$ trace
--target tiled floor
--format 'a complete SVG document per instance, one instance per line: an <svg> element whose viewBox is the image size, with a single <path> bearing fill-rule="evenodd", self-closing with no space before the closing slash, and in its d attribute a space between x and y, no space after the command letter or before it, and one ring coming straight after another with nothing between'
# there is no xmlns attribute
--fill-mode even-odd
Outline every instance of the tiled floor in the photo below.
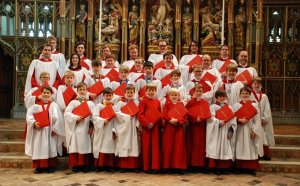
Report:
<svg viewBox="0 0 300 186"><path fill-rule="evenodd" d="M98 173L94 172L86 173L79 173L73 174L70 170L56 172L53 174L34 174L32 170L26 169L21 170L19 169L0 169L0 185L20 185L24 186L29 185L37 185L41 186L56 185L86 186L109 185L131 185L129 186L141 185L145 186L158 185L162 186L167 185L187 185L230 185L248 185L252 186L257 185L274 185L278 186L293 185L300 185L300 176L291 174L286 175L270 174L259 173L256 177L248 175L230 175L218 176L211 174L205 175L199 174L171 175L164 174L162 175L150 175L143 173L108 173L104 172Z"/></svg>

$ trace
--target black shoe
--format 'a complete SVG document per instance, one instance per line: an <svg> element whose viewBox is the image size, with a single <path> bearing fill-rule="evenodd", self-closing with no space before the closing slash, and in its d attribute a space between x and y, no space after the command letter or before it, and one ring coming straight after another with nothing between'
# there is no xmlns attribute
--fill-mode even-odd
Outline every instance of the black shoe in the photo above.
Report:
<svg viewBox="0 0 300 186"><path fill-rule="evenodd" d="M34 172L36 174L38 174L43 173L43 169L41 168L36 168Z"/></svg>
<svg viewBox="0 0 300 186"><path fill-rule="evenodd" d="M184 171L183 170L179 170L176 172L180 175L184 175Z"/></svg>
<svg viewBox="0 0 300 186"><path fill-rule="evenodd" d="M84 173L88 173L90 170L88 166L83 166L81 169L82 172Z"/></svg>
<svg viewBox="0 0 300 186"><path fill-rule="evenodd" d="M95 168L96 172L102 172L103 171L102 167L97 167Z"/></svg>
<svg viewBox="0 0 300 186"><path fill-rule="evenodd" d="M221 171L219 170L214 170L213 173L214 174L219 176L220 174L221 176Z"/></svg>
<svg viewBox="0 0 300 186"><path fill-rule="evenodd" d="M54 173L54 168L50 167L46 169L46 172L49 173Z"/></svg>
<svg viewBox="0 0 300 186"><path fill-rule="evenodd" d="M126 172L125 169L121 168L119 170L120 173L125 173Z"/></svg>
<svg viewBox="0 0 300 186"><path fill-rule="evenodd" d="M269 161L271 160L271 157L265 156L264 156L260 159L264 160Z"/></svg>
<svg viewBox="0 0 300 186"><path fill-rule="evenodd" d="M76 173L80 171L79 167L78 166L74 166L72 169L72 172Z"/></svg>
<svg viewBox="0 0 300 186"><path fill-rule="evenodd" d="M116 171L112 168L110 168L109 171L110 173L114 173Z"/></svg>
<svg viewBox="0 0 300 186"><path fill-rule="evenodd" d="M135 169L134 172L136 173L140 173L142 171L139 169Z"/></svg>
<svg viewBox="0 0 300 186"><path fill-rule="evenodd" d="M153 171L149 170L145 172L148 174L152 174L152 172Z"/></svg>
<svg viewBox="0 0 300 186"><path fill-rule="evenodd" d="M250 170L249 173L251 175L256 176L256 174L257 174L255 170Z"/></svg>

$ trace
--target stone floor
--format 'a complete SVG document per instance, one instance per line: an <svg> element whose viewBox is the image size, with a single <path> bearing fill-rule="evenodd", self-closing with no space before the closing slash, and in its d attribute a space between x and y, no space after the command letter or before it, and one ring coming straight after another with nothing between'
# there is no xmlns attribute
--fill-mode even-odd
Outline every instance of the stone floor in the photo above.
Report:
<svg viewBox="0 0 300 186"><path fill-rule="evenodd" d="M139 185L147 186L158 185L162 186L167 185L182 185L186 186L191 185L235 185L233 186L242 185L248 185L252 186L257 185L274 185L278 186L293 185L300 185L300 175L292 174L271 174L259 173L256 177L248 175L230 175L218 176L211 174L206 175L200 174L171 175L163 174L165 175L150 175L143 173L108 173L104 172L98 173L94 172L86 173L79 173L73 174L70 170L58 171L52 174L34 174L32 169L0 169L0 185L20 185L24 186L28 185L57 186L55 185L64 186L62 185L79 186L81 185L86 186L109 185L128 185L132 186Z"/></svg>

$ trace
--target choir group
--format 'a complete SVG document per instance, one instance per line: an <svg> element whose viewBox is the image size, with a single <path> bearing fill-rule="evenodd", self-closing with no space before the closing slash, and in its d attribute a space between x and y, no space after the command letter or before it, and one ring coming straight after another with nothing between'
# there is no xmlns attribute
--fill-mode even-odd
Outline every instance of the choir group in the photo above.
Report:
<svg viewBox="0 0 300 186"><path fill-rule="evenodd" d="M159 54L151 54L146 62L139 56L137 46L129 46L130 60L119 63L112 54L108 46L103 47L101 58L91 61L84 56L85 50L84 43L77 43L76 52L71 55L70 59L66 62L63 54L56 51L56 37L50 36L43 48L39 59L33 60L29 67L25 89L25 105L27 109L25 137L25 154L32 158L35 173L47 172L52 173L57 165L57 156L65 154L69 155L69 165L73 172L83 171L87 172L93 168L99 171L113 171L117 169L121 171L138 171L142 170L148 173L166 172L171 173L176 172L181 174L185 171L204 172L212 171L216 174L228 173L232 171L249 173L255 175L259 165L259 158L270 160L269 147L275 144L274 140L272 118L269 102L266 94L262 93L262 80L258 77L255 69L248 66L248 55L246 51L241 51L237 62L229 58L228 46L222 45L220 53L220 57L212 62L210 55L200 55L198 43L193 41L190 46L188 55L184 55L179 63L175 55L166 51L166 41L159 41Z"/></svg>

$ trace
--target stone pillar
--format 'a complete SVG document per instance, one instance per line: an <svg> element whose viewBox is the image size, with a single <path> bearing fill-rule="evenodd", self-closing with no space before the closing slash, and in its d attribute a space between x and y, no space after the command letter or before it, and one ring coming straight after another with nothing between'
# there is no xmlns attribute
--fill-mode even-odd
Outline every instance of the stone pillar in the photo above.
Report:
<svg viewBox="0 0 300 186"><path fill-rule="evenodd" d="M94 37L93 31L93 27L94 23L93 19L94 15L94 0L88 0L88 10L87 15L88 13L87 24L87 31L86 48L87 54L86 54L89 59L93 59L93 35Z"/></svg>
<svg viewBox="0 0 300 186"><path fill-rule="evenodd" d="M234 0L229 0L228 5L228 44L230 55L229 57L231 58L235 57L233 56L234 54L234 45L233 41L234 35Z"/></svg>
<svg viewBox="0 0 300 186"><path fill-rule="evenodd" d="M200 10L199 0L194 0L193 13L193 40L198 41L199 41L199 30L200 26L198 25L200 25L199 20L199 8Z"/></svg>
<svg viewBox="0 0 300 186"><path fill-rule="evenodd" d="M263 4L262 0L258 0L257 3L257 12L256 29L256 39L255 56L255 64L253 66L257 69L259 70L258 72L260 75L260 71L259 66L260 68L262 57L262 52L261 54L262 46L261 36L262 30L262 24L263 8Z"/></svg>
<svg viewBox="0 0 300 186"><path fill-rule="evenodd" d="M60 47L59 49L61 53L65 54L65 46L66 24L66 0L60 0L59 10L60 14L60 34L61 32L60 37Z"/></svg>
<svg viewBox="0 0 300 186"><path fill-rule="evenodd" d="M75 28L75 24L76 4L76 0L71 0L70 7L70 29L71 27L70 31L69 44L69 54L72 54L74 50L75 44L75 35L76 37Z"/></svg>
<svg viewBox="0 0 300 186"><path fill-rule="evenodd" d="M246 38L246 42L245 49L247 50L248 54L248 64L251 65L252 59L252 26L253 22L252 15L252 0L248 0L247 5L247 25Z"/></svg>
<svg viewBox="0 0 300 186"><path fill-rule="evenodd" d="M121 59L120 63L127 60L128 48L128 16L128 0L123 0L122 3L122 34L121 51Z"/></svg>
<svg viewBox="0 0 300 186"><path fill-rule="evenodd" d="M140 31L139 36L140 34L139 47L139 55L145 59L146 61L145 57L146 39L146 35L145 37L146 31L146 18L147 12L146 8L147 0L140 0Z"/></svg>
<svg viewBox="0 0 300 186"><path fill-rule="evenodd" d="M181 54L181 16L182 18L181 14L181 10L182 2L181 0L176 0L176 11L175 18L176 16L175 23L175 50L173 52L178 59L180 60Z"/></svg>

